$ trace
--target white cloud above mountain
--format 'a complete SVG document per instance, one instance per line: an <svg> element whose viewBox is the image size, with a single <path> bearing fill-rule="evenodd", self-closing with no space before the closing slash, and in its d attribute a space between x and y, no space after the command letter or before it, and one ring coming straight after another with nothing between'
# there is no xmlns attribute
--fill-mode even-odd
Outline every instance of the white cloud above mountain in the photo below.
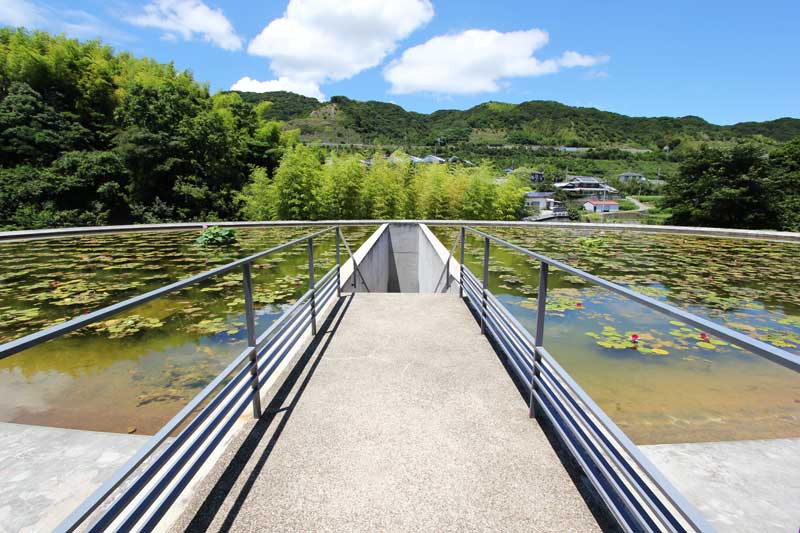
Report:
<svg viewBox="0 0 800 533"><path fill-rule="evenodd" d="M324 100L325 96L321 91L318 84L312 81L294 81L284 77L272 80L262 81L255 80L245 76L237 81L231 86L231 90L247 92L260 92L287 91L318 99L319 100Z"/></svg>
<svg viewBox="0 0 800 533"><path fill-rule="evenodd" d="M471 29L459 33L437 36L424 43L405 50L399 58L389 64L384 70L384 77L391 85L390 92L397 94L407 94L421 92L444 94L473 94L499 91L509 78L530 77L555 73L563 68L588 67L610 61L607 55L594 56L566 50L560 57L541 60L533 55L549 42L549 34L539 28L523 31L501 32L494 30Z"/></svg>
<svg viewBox="0 0 800 533"><path fill-rule="evenodd" d="M214 45L226 50L233 51L240 50L243 46L243 40L236 32L232 24L220 9L213 9L200 0L154 0L143 7L143 11L128 18L129 22L137 26L157 28L165 32L163 38L167 40L175 40L179 38L186 40L191 40L198 37Z"/></svg>
<svg viewBox="0 0 800 533"><path fill-rule="evenodd" d="M323 83L347 79L365 70L379 65L388 54L394 51L400 41L432 19L435 10L429 0L290 0L283 16L271 21L248 45L248 53L270 59L270 69L279 77L271 82L312 83L318 86Z"/></svg>

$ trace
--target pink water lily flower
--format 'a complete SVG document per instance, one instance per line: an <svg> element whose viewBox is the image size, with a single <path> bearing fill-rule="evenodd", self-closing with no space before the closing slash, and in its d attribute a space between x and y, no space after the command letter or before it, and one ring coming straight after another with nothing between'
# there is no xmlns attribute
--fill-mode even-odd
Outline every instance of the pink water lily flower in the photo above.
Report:
<svg viewBox="0 0 800 533"><path fill-rule="evenodd" d="M633 343L636 344L638 343L639 338L638 334L634 334L636 333L632 334L631 334L630 338Z"/></svg>
<svg viewBox="0 0 800 533"><path fill-rule="evenodd" d="M709 341L709 337L707 333L703 332L701 332L700 335L701 340L705 342Z"/></svg>

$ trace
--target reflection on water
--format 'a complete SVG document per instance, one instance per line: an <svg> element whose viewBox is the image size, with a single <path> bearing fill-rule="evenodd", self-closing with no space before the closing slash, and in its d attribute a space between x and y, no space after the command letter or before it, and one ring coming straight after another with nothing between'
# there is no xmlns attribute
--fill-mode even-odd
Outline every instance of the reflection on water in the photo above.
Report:
<svg viewBox="0 0 800 533"><path fill-rule="evenodd" d="M234 271L133 309L121 315L0 361L0 420L104 431L154 433L224 368L245 347L241 271ZM238 229L239 243L230 249L204 249L193 245L197 231L143 234L109 235L0 245L0 342L6 342L67 319L153 289L312 232L320 228ZM263 331L282 311L307 289L308 267L305 243L261 259L253 266L253 287L258 331ZM315 239L315 268L318 278L335 264L334 234ZM358 247L375 228L343 228L351 247Z"/></svg>
<svg viewBox="0 0 800 533"><path fill-rule="evenodd" d="M800 379L799 375L694 328L551 268L544 345L589 394L635 442L642 444L792 437L800 437ZM492 229L488 232L724 324L795 353L800 353L800 265L797 244L645 234L631 232L540 229ZM534 331L538 262L509 249L491 244L490 287L526 328ZM479 276L482 271L483 244L476 236L467 240L466 264ZM454 229L438 227L435 231L448 246L456 236Z"/></svg>

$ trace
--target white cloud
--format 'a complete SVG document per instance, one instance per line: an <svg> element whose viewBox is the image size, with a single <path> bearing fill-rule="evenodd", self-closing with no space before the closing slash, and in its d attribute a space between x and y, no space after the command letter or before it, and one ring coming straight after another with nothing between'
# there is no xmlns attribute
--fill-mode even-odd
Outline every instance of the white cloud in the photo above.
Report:
<svg viewBox="0 0 800 533"><path fill-rule="evenodd" d="M504 32L471 29L457 34L438 36L420 45L407 49L400 58L389 64L384 70L384 78L391 83L391 92L397 94L428 92L444 94L471 94L499 91L507 78L538 76L557 72L562 68L594 65L608 61L608 56L590 56L571 51L564 52L560 58L541 60L532 55L548 43L549 35L545 31L535 28L525 31Z"/></svg>
<svg viewBox="0 0 800 533"><path fill-rule="evenodd" d="M282 17L271 21L248 45L249 54L270 58L272 71L284 80L321 83L349 78L364 70L378 65L388 53L394 50L398 42L429 21L434 14L430 0L290 0L286 11Z"/></svg>
<svg viewBox="0 0 800 533"><path fill-rule="evenodd" d="M312 81L293 81L287 78L283 77L274 80L262 81L255 80L248 77L243 77L231 86L231 90L251 92L287 91L315 98L319 100L324 100L325 96L321 91L318 84Z"/></svg>
<svg viewBox="0 0 800 533"><path fill-rule="evenodd" d="M586 55L571 51L565 51L559 59L558 64L564 67L589 67L608 62L610 58L608 55L594 56Z"/></svg>
<svg viewBox="0 0 800 533"><path fill-rule="evenodd" d="M18 26L32 27L43 21L44 18L42 9L34 3L27 0L2 0L0 3L0 24L17 27Z"/></svg>
<svg viewBox="0 0 800 533"><path fill-rule="evenodd" d="M144 7L144 12L128 19L132 24L144 27L154 27L165 31L164 40L174 40L179 36L188 41L197 35L206 41L226 50L238 50L242 48L243 42L242 38L237 35L231 23L226 17L221 9L213 9L200 0L154 0Z"/></svg>

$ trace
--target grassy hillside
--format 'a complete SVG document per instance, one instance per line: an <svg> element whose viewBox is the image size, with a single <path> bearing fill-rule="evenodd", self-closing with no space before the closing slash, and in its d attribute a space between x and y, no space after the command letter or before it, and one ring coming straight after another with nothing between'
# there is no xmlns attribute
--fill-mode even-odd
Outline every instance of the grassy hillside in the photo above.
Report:
<svg viewBox="0 0 800 533"><path fill-rule="evenodd" d="M466 110L442 110L429 114L410 112L394 104L374 101L361 102L341 96L333 97L329 103L285 92L271 93L242 93L242 97L249 102L268 100L274 102L271 112L274 118L287 121L289 127L300 128L304 139L326 142L420 145L433 145L440 139L448 144L468 143L474 144L557 145L596 147L623 147L655 149L668 145L674 148L685 142L727 142L759 136L764 143L780 143L800 136L800 118L783 118L766 122L745 122L730 126L713 125L699 117L632 117L591 108L573 107L550 101L531 101L518 104L487 102Z"/></svg>

